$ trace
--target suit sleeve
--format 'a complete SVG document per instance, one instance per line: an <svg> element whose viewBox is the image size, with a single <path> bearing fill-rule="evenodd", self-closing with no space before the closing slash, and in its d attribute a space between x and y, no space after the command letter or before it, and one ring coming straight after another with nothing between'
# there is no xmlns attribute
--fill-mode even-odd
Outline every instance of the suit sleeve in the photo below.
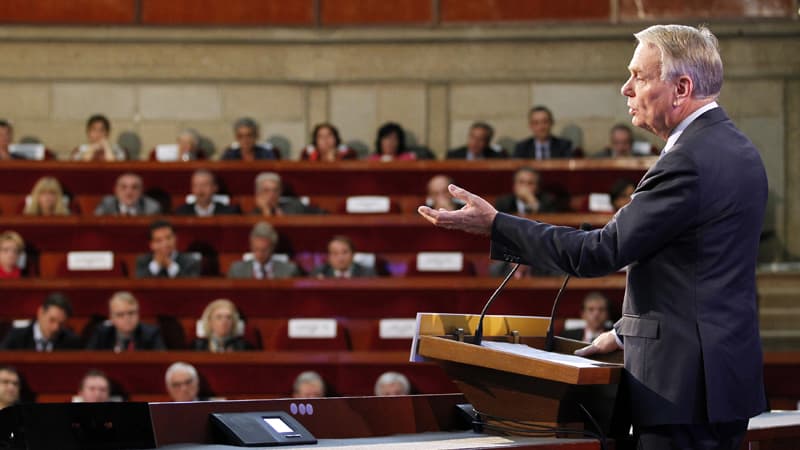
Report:
<svg viewBox="0 0 800 450"><path fill-rule="evenodd" d="M135 278L148 278L153 275L150 273L148 265L149 265L150 259L148 255L141 255L136 259L136 263Z"/></svg>
<svg viewBox="0 0 800 450"><path fill-rule="evenodd" d="M658 250L680 233L693 225L699 205L699 181L696 167L691 159L681 151L666 154L645 177L635 191L629 204L618 211L612 220L600 230L584 231L564 226L556 226L499 213L493 224L491 258L525 264L543 270L558 270L580 277L596 277L615 272L631 263L644 258Z"/></svg>

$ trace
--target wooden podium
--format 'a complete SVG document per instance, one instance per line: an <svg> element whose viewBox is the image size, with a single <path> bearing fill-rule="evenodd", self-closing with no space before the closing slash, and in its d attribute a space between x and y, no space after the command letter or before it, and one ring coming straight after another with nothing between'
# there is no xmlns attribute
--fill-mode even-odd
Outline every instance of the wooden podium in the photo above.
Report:
<svg viewBox="0 0 800 450"><path fill-rule="evenodd" d="M459 387L480 417L480 421L488 431L496 430L541 435L547 434L570 435L565 429L597 431L584 408L588 411L605 434L615 434L612 429L612 420L619 421L619 414L614 418L617 393L622 367L622 351L595 358L596 365L562 362L555 354L572 354L574 350L583 347L585 343L556 337L554 352L540 355L528 355L520 345L518 354L474 345L472 339L479 320L479 315L439 314L418 313L417 318L417 332L412 346L411 357L413 361L432 360L437 362ZM503 342L526 345L535 349L543 349L550 318L545 317L487 316L484 320L484 341ZM615 423L614 429L623 426Z"/></svg>

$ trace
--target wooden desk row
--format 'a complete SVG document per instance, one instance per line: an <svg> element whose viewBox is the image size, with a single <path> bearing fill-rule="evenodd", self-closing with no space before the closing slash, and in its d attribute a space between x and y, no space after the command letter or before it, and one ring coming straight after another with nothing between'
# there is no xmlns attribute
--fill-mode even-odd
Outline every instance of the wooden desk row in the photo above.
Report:
<svg viewBox="0 0 800 450"><path fill-rule="evenodd" d="M389 163L360 161L347 161L327 164L292 161L260 162L249 163L208 161L172 163L159 163L135 161L113 163L93 162L23 161L4 162L0 167L0 176L4 181L4 193L27 194L37 179L44 175L56 176L71 193L78 195L110 193L117 175L126 172L134 172L141 175L146 189L156 187L171 193L179 193L188 191L191 173L200 168L212 170L223 187L231 194L252 194L254 190L254 178L261 171L274 171L281 174L288 191L293 191L298 195L358 195L362 194L397 195L424 195L428 178L440 173L450 175L461 185L474 192L497 195L509 192L512 182L512 173L521 166L531 166L543 172L543 185L547 188L554 188L576 193L606 192L618 178L629 178L637 182L654 161L653 157L613 160L593 160L587 159L532 161L528 160L478 161L401 161Z"/></svg>

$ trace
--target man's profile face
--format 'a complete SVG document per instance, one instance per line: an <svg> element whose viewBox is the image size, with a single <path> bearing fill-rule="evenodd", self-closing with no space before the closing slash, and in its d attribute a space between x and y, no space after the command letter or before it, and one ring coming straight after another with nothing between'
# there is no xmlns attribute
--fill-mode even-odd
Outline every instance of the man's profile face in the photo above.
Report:
<svg viewBox="0 0 800 450"><path fill-rule="evenodd" d="M139 200L142 194L142 185L141 180L137 177L129 175L125 175L118 178L115 187L115 195L120 204L131 206L135 205Z"/></svg>
<svg viewBox="0 0 800 450"><path fill-rule="evenodd" d="M50 306L46 308L40 306L37 312L37 322L45 340L51 340L63 327L67 320L67 315L65 311L59 307L55 306Z"/></svg>
<svg viewBox="0 0 800 450"><path fill-rule="evenodd" d="M545 111L535 111L529 115L529 127L534 137L538 140L543 141L549 138L551 134L552 120L549 114Z"/></svg>
<svg viewBox="0 0 800 450"><path fill-rule="evenodd" d="M627 103L633 125L648 130L659 136L669 135L670 127L668 123L668 117L673 107L673 102L675 95L675 87L673 83L661 80L661 66L660 51L654 46L640 43L636 48L628 68L631 75L621 89L621 93L628 98Z"/></svg>
<svg viewBox="0 0 800 450"><path fill-rule="evenodd" d="M604 323L608 320L608 312L605 300L599 298L587 300L582 311L582 319L586 321L586 325L588 329L597 330L603 328Z"/></svg>
<svg viewBox="0 0 800 450"><path fill-rule="evenodd" d="M470 129L468 136L467 145L468 150L470 153L479 154L486 148L489 146L489 131L482 127L475 127Z"/></svg>
<svg viewBox="0 0 800 450"><path fill-rule="evenodd" d="M158 228L152 231L150 246L151 251L156 255L168 257L175 251L176 245L176 240L175 235L172 229L168 227L161 227L163 228Z"/></svg>

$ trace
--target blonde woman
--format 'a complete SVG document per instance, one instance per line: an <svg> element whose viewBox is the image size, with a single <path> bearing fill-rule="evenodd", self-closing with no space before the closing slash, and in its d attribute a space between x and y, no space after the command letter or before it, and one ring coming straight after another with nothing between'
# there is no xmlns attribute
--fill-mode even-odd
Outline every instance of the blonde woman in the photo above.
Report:
<svg viewBox="0 0 800 450"><path fill-rule="evenodd" d="M63 215L69 215L70 211L67 204L64 199L63 190L58 180L54 177L46 176L39 179L34 186L30 194L23 211L24 215L42 216Z"/></svg>
<svg viewBox="0 0 800 450"><path fill-rule="evenodd" d="M240 316L236 306L228 299L219 299L210 303L205 309L201 318L201 326L205 336L196 338L191 347L198 351L225 352L232 351L251 350L252 346L241 336L241 330L237 330L240 320Z"/></svg>
<svg viewBox="0 0 800 450"><path fill-rule="evenodd" d="M0 234L0 279L19 279L21 276L21 270L17 265L20 254L24 251L25 245L21 236L16 231L5 231Z"/></svg>

